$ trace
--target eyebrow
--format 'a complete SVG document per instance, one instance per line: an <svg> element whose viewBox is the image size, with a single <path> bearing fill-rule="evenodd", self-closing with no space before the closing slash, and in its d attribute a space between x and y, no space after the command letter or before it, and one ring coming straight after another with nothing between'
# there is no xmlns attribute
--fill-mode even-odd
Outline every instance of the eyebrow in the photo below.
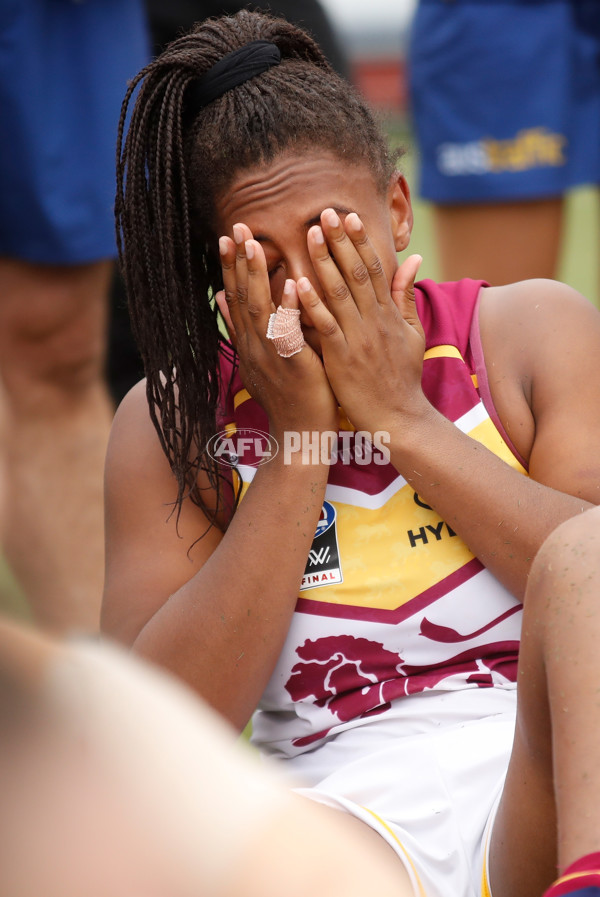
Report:
<svg viewBox="0 0 600 897"><path fill-rule="evenodd" d="M312 226L320 224L320 213L304 222L304 227L307 231ZM345 207L331 206L327 206L324 208L332 208L341 216L345 216L351 213L353 210ZM261 234L255 234L254 239L260 243L271 242L271 238Z"/></svg>

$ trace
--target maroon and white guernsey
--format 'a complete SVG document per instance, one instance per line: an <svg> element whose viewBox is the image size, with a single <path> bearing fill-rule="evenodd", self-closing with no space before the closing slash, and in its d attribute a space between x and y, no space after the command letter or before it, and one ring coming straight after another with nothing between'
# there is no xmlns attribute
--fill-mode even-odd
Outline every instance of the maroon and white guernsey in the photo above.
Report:
<svg viewBox="0 0 600 897"><path fill-rule="evenodd" d="M396 710L414 694L481 689L515 689L522 606L473 555L457 535L377 451L366 452L363 436L355 433L341 411L337 461L331 467L324 504L300 586L297 605L282 652L253 720L253 740L267 753L289 758L313 748L342 730L392 719ZM416 288L417 308L427 337L422 386L430 402L459 428L525 475L525 467L501 426L491 401L479 336L478 301L485 283L471 280L441 284L424 279ZM223 361L222 377L229 387L223 406L223 425L233 440L252 431L268 432L267 416L244 388L230 362ZM246 491L262 458L250 455L248 438L240 448L237 471ZM272 556L260 559L266 578L283 545Z"/></svg>

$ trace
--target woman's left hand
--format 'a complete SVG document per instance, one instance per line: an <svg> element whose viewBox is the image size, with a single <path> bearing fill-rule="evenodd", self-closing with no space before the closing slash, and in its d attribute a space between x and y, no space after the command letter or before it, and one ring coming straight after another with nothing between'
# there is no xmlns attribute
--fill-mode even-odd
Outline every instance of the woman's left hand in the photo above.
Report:
<svg viewBox="0 0 600 897"><path fill-rule="evenodd" d="M421 388L421 375L425 345L424 332L417 313L414 295L414 280L422 259L413 254L396 270L391 284L357 214L348 214L342 223L335 211L328 209L321 214L321 224L309 229L307 240L312 263L325 297L323 302L307 277L300 278L297 285L300 300L320 336L323 361L327 375L338 400L355 427L369 431L386 429L386 421L407 415L414 418L429 407Z"/></svg>

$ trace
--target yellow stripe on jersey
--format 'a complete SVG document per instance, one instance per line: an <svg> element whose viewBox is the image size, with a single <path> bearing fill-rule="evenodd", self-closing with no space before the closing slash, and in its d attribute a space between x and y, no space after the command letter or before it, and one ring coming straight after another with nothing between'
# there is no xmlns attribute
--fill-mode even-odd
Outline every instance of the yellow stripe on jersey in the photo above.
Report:
<svg viewBox="0 0 600 897"><path fill-rule="evenodd" d="M425 351L424 356L424 360L427 360L431 358L437 358L442 357L457 358L462 361L462 356L457 347L450 345L438 345L440 346L435 346Z"/></svg>
<svg viewBox="0 0 600 897"><path fill-rule="evenodd" d="M440 345L428 349L424 354L424 360L443 357L456 358L463 361L462 356L458 348L451 345ZM474 386L477 390L478 386L478 379L477 374L474 373L470 375Z"/></svg>
<svg viewBox="0 0 600 897"><path fill-rule="evenodd" d="M591 874L596 874L598 870L592 869L583 870L567 874L562 876L553 883L553 885L561 884L565 882L569 882L589 876ZM592 887L597 888L597 885L587 885L584 887Z"/></svg>
<svg viewBox="0 0 600 897"><path fill-rule="evenodd" d="M233 402L235 411L242 404L251 398L250 393L245 389L241 389L235 394Z"/></svg>

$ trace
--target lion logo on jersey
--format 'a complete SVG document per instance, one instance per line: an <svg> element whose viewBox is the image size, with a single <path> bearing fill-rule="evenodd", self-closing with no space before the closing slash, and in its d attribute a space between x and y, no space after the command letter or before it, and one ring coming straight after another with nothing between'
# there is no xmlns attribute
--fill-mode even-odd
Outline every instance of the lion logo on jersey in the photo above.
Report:
<svg viewBox="0 0 600 897"><path fill-rule="evenodd" d="M326 707L341 723L382 713L389 709L394 699L436 687L442 681L457 673L466 674L466 682L481 687L494 685L494 668L505 663L505 656L494 659L494 651L484 663L480 658L481 647L473 647L447 659L443 663L417 667L406 664L402 657L375 641L348 635L336 635L314 640L307 640L296 650L300 661L294 665L285 687L294 702L298 702L313 698L316 707ZM295 746L306 746L326 736L331 727L293 741ZM500 643L490 648L506 646Z"/></svg>
<svg viewBox="0 0 600 897"><path fill-rule="evenodd" d="M390 706L384 695L385 679L398 676L402 658L382 645L364 638L343 635L322 638L315 641L308 640L296 651L301 661L294 666L286 687L293 700L297 701L312 696L316 698L315 704L321 707L325 706L343 722L370 713L381 713Z"/></svg>

